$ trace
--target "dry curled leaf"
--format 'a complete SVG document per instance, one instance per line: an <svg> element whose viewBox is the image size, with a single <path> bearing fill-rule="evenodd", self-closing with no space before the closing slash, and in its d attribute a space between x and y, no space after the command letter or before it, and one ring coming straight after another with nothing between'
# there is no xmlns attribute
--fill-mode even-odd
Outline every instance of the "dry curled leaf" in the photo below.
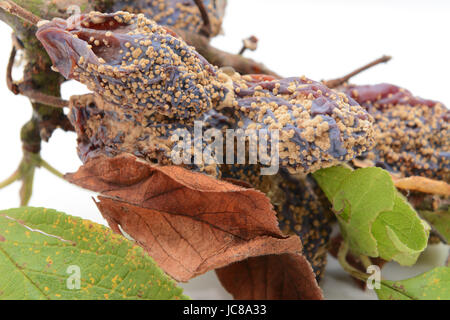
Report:
<svg viewBox="0 0 450 320"><path fill-rule="evenodd" d="M215 179L204 174L192 172L176 166L153 166L131 155L121 155L113 158L101 157L91 159L75 173L65 176L68 180L82 187L101 193L97 204L104 217L116 232L123 230L148 251L162 269L178 281L185 281L211 270L227 266L238 261L238 265L219 271L219 275L227 273L226 277L220 276L225 286L237 298L248 292L248 297L279 299L321 299L322 294L310 265L302 253L301 241L297 236L285 237L278 227L276 215L268 198L261 192ZM270 263L272 277L268 280L265 273L256 269L253 275L253 286L242 281L231 286L225 278L243 276L233 272L241 269L238 266L266 260ZM257 293L264 287L267 294ZM272 262L279 261L278 265Z"/></svg>
<svg viewBox="0 0 450 320"><path fill-rule="evenodd" d="M423 192L424 193L437 194L441 195L450 196L450 185L444 181L440 181L418 176L412 176L410 177L397 179L393 178L394 184L397 188L406 190Z"/></svg>
<svg viewBox="0 0 450 320"><path fill-rule="evenodd" d="M311 266L304 257L296 254L278 254L267 255L267 253L259 252L265 255L251 257L247 259L216 270L216 273L225 289L233 294L235 299L244 300L249 300L253 299L257 300L294 299L316 299L322 295L313 281L310 280L310 274Z"/></svg>
<svg viewBox="0 0 450 320"><path fill-rule="evenodd" d="M257 166L245 165L225 165L221 167L222 179L231 177L232 183L237 183L236 178L239 184L250 185L254 188L264 193L271 201L277 214L280 228L285 235L296 235L300 237L303 247L303 254L308 260L313 268L317 280L320 284L325 269L328 243L331 230L331 221L333 213L328 208L328 200L321 198L320 190L313 179L309 176L290 175L285 169L280 169L278 173L274 175L259 175L260 170Z"/></svg>

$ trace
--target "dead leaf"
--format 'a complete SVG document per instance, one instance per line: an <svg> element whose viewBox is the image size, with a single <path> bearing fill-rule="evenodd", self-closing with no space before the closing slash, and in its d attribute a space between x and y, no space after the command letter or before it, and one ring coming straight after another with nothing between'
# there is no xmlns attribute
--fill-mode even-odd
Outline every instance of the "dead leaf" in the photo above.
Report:
<svg viewBox="0 0 450 320"><path fill-rule="evenodd" d="M369 159L361 159L355 158L351 160L353 161L352 162L355 167L361 168L374 167L375 165L374 161L373 161Z"/></svg>
<svg viewBox="0 0 450 320"><path fill-rule="evenodd" d="M300 237L303 247L303 255L307 258L311 265L316 276L316 280L320 283L322 277L324 273L327 260L328 244L331 231L332 218L334 215L328 208L328 200L321 193L320 189L312 178L307 176L292 175L282 167L276 175L260 175L260 167L249 165L223 165L221 168L222 178L235 184L243 186L248 186L251 182L252 187L264 193L271 201L277 214L280 228L284 235L296 235Z"/></svg>
<svg viewBox="0 0 450 320"><path fill-rule="evenodd" d="M419 176L412 176L410 177L397 179L393 177L394 184L397 188L406 190L423 192L424 193L437 194L441 195L450 196L450 185L446 182Z"/></svg>
<svg viewBox="0 0 450 320"><path fill-rule="evenodd" d="M232 263L250 259L247 263L265 260L289 260L287 264L297 272L285 271L285 264L272 264L272 273L280 272L280 276L274 277L268 282L264 274L255 271L254 287L247 286L238 288L254 292L263 285L270 294L266 298L296 299L300 297L310 299L321 299L322 294L308 261L302 254L301 240L297 236L285 237L278 227L276 215L268 198L261 192L215 179L204 174L192 172L177 166L153 166L131 155L121 155L111 158L103 156L90 160L75 173L66 175L67 180L82 187L101 193L97 205L113 230L120 232L119 226L149 252L162 269L178 281L185 281L211 270L225 267ZM235 290L236 286L230 287L225 280L224 286L230 290ZM240 296L240 292L230 291L233 295ZM283 281L287 281L291 284L287 288ZM234 274L227 272L229 280Z"/></svg>
<svg viewBox="0 0 450 320"><path fill-rule="evenodd" d="M216 270L216 272L222 284L226 290L232 293L235 299L244 300L254 299L259 300L300 299L316 299L321 296L321 292L311 280L309 276L312 272L312 267L303 256L292 254L278 254L276 255L264 255L253 257L247 259Z"/></svg>

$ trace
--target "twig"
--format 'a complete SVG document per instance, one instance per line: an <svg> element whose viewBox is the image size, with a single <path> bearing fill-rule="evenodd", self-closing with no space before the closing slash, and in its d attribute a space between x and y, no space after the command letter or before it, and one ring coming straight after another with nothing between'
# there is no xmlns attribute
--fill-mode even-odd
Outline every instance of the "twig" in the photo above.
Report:
<svg viewBox="0 0 450 320"><path fill-rule="evenodd" d="M248 49L252 51L255 51L257 48L258 39L257 37L252 35L248 38L243 40L243 46L238 54L241 55Z"/></svg>
<svg viewBox="0 0 450 320"><path fill-rule="evenodd" d="M20 179L20 173L17 169L11 176L4 180L5 181L0 182L0 189L4 188L8 186L13 183L19 179Z"/></svg>
<svg viewBox="0 0 450 320"><path fill-rule="evenodd" d="M354 277L360 280L365 282L368 278L367 274L361 272L355 268L350 265L347 261L347 255L349 250L349 246L347 242L343 240L339 249L337 257L340 264L346 272L347 272Z"/></svg>
<svg viewBox="0 0 450 320"><path fill-rule="evenodd" d="M16 95L20 94L28 97L36 102L59 108L68 106L69 102L57 97L47 95L33 89L25 82L18 83L13 80L12 75L12 71L17 51L16 47L18 42L16 38L16 41L13 41L13 45L8 62L6 75L7 87ZM24 19L31 23L38 22L42 20L9 0L0 1L0 8L1 8Z"/></svg>
<svg viewBox="0 0 450 320"><path fill-rule="evenodd" d="M200 33L209 38L211 36L212 32L211 24L210 21L208 13L206 9L202 0L194 0L195 3L199 9L200 13L204 23L200 31Z"/></svg>
<svg viewBox="0 0 450 320"><path fill-rule="evenodd" d="M22 185L19 192L20 196L20 205L23 206L27 206L32 196L33 189L33 185L35 173L35 168L36 167L32 166L26 169L26 171L21 178L22 181Z"/></svg>
<svg viewBox="0 0 450 320"><path fill-rule="evenodd" d="M280 78L280 76L260 63L255 62L255 61L236 54L232 54L218 49L209 44L209 39L201 35L183 30L176 29L173 31L186 41L190 45L195 47L198 52L212 64L221 67L229 66L231 67L241 74L262 74L271 75L277 78Z"/></svg>
<svg viewBox="0 0 450 320"><path fill-rule="evenodd" d="M31 88L26 82L22 82L18 83L12 79L12 70L14 63L17 50L15 45L13 45L7 67L6 77L7 87L16 95L20 94L25 96L36 102L44 104L53 107L60 108L68 106L69 102L58 97L48 95L40 92Z"/></svg>
<svg viewBox="0 0 450 320"><path fill-rule="evenodd" d="M32 13L21 7L15 3L9 0L4 0L0 1L0 8L14 15L19 17L28 22L34 25L38 24L38 22L42 20L41 19Z"/></svg>
<svg viewBox="0 0 450 320"><path fill-rule="evenodd" d="M31 88L27 83L23 82L16 85L19 91L19 94L23 95L27 97L31 100L38 103L57 108L61 108L69 106L69 101L63 99L55 96L51 96L43 93Z"/></svg>
<svg viewBox="0 0 450 320"><path fill-rule="evenodd" d="M359 257L362 264L366 269L366 271L368 267L372 265L373 265L373 264L371 260L368 256L364 255L360 255Z"/></svg>
<svg viewBox="0 0 450 320"><path fill-rule="evenodd" d="M44 159L40 158L40 162L39 165L44 168L48 170L49 172L62 179L64 179L64 175L56 169L53 167L47 162Z"/></svg>
<svg viewBox="0 0 450 320"><path fill-rule="evenodd" d="M21 205L26 206L31 198L32 194L34 176L36 167L41 167L47 169L51 173L62 179L64 175L54 168L43 159L41 157L39 153L35 153L24 150L24 155L21 161L17 170L8 178L0 183L0 189L4 188L17 181L22 180L22 185L20 191Z"/></svg>
<svg viewBox="0 0 450 320"><path fill-rule="evenodd" d="M8 63L7 80L7 84L9 89L16 95L22 95L27 97L31 100L38 103L57 108L61 108L69 106L69 101L63 99L55 96L51 96L43 93L31 88L26 82L17 83L12 80L9 68L9 64Z"/></svg>
<svg viewBox="0 0 450 320"><path fill-rule="evenodd" d="M12 48L8 62L7 66L6 79L8 89L14 93L15 95L19 94L19 90L16 83L15 84L12 78L12 71L17 51L15 45L13 45Z"/></svg>
<svg viewBox="0 0 450 320"><path fill-rule="evenodd" d="M330 88L335 88L347 82L351 78L356 75L370 68L379 64L388 62L392 57L390 56L385 56L385 55L373 61L368 64L363 66L344 76L340 78L335 79L326 81L323 81L324 84Z"/></svg>

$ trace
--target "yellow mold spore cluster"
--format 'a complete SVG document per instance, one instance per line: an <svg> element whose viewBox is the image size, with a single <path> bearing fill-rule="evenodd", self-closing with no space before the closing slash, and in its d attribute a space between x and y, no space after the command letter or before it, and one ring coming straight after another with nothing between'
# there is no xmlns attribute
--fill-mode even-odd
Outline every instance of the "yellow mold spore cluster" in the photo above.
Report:
<svg viewBox="0 0 450 320"><path fill-rule="evenodd" d="M363 154L362 158L404 177L416 175L447 180L447 182L450 178L450 112L444 105L438 102L413 96L408 90L389 84L379 84L375 85L348 86L344 91L361 104L374 118L374 123L376 146L371 150Z"/></svg>

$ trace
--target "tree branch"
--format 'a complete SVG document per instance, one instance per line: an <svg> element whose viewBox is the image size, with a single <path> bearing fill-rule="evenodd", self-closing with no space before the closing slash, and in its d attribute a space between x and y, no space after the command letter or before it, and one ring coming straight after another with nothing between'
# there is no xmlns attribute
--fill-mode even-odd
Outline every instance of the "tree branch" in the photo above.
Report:
<svg viewBox="0 0 450 320"><path fill-rule="evenodd" d="M0 1L0 8L8 12L9 13L21 18L22 19L33 25L36 25L41 19L29 11L23 8L12 1L8 0L4 0Z"/></svg>
<svg viewBox="0 0 450 320"><path fill-rule="evenodd" d="M13 45L12 48L8 62L7 67L6 76L6 80L8 89L16 95L19 93L19 90L14 82L12 78L12 71L17 51L15 45Z"/></svg>
<svg viewBox="0 0 450 320"><path fill-rule="evenodd" d="M331 88L335 88L346 83L349 79L362 72L368 69L381 63L386 63L393 57L385 55L381 57L357 69L342 77L336 79L325 81L322 82L328 87Z"/></svg>
<svg viewBox="0 0 450 320"><path fill-rule="evenodd" d="M6 78L7 86L11 92L12 92L16 95L21 94L36 102L48 105L54 107L58 108L67 107L69 104L69 102L58 97L48 95L34 89L32 87L29 83L23 82L15 82L12 78L12 69L14 64L15 58L17 52L16 45L13 45L7 67Z"/></svg>
<svg viewBox="0 0 450 320"><path fill-rule="evenodd" d="M23 95L27 97L31 100L35 102L39 103L56 108L61 108L69 106L69 101L63 99L55 96L48 95L32 88L31 88L29 84L24 82L15 84L19 94Z"/></svg>
<svg viewBox="0 0 450 320"><path fill-rule="evenodd" d="M200 13L204 23L200 31L202 35L203 35L209 38L210 37L212 33L212 29L208 13L206 9L202 0L194 0L195 3L199 9Z"/></svg>

